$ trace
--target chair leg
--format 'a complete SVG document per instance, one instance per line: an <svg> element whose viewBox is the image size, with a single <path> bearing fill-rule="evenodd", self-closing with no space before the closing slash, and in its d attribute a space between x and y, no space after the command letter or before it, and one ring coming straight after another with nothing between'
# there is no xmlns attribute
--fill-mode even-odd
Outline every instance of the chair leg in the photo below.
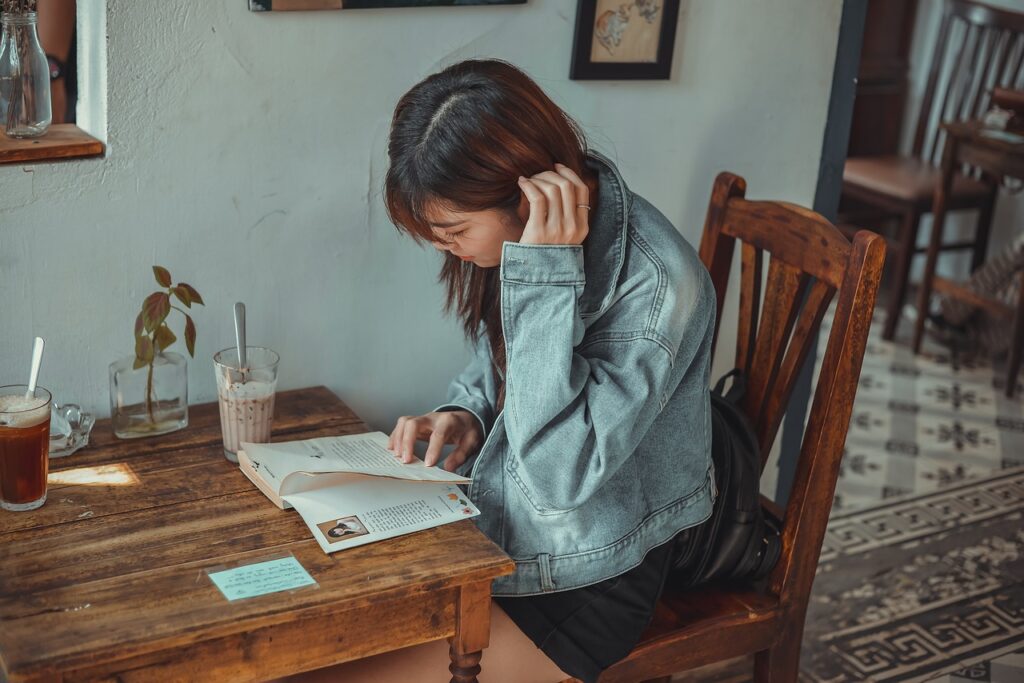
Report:
<svg viewBox="0 0 1024 683"><path fill-rule="evenodd" d="M990 230L994 214L997 195L997 185L993 185L992 191L980 207L975 236L975 243L972 255L971 273L973 273L986 259Z"/></svg>
<svg viewBox="0 0 1024 683"><path fill-rule="evenodd" d="M801 641L803 628L801 623L799 628L793 629L787 633L770 649L756 653L754 664L754 683L796 683L798 679Z"/></svg>
<svg viewBox="0 0 1024 683"><path fill-rule="evenodd" d="M903 306L910 272L910 267L915 253L920 214L915 211L911 210L903 215L903 223L900 234L900 245L895 270L893 274L894 280L883 331L883 338L887 340L893 339Z"/></svg>
<svg viewBox="0 0 1024 683"><path fill-rule="evenodd" d="M1020 290L1018 294L1017 310L1014 317L1008 361L1007 385L1005 389L1005 396L1012 398L1015 392L1018 374L1021 364L1024 341L1024 271L1020 276Z"/></svg>

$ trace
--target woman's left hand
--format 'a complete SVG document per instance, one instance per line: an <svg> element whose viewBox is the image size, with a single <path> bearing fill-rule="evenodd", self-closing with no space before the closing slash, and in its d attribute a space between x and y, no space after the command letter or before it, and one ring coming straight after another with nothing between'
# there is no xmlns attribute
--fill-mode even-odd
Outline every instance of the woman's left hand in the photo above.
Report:
<svg viewBox="0 0 1024 683"><path fill-rule="evenodd" d="M545 171L529 178L520 177L518 184L529 202L530 212L520 243L543 245L581 245L589 232L589 189L579 176L569 168L557 163L554 171Z"/></svg>

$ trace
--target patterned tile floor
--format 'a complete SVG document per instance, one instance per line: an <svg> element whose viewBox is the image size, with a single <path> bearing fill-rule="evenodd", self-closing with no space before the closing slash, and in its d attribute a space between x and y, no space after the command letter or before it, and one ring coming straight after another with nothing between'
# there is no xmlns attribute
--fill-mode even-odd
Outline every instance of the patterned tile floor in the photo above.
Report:
<svg viewBox="0 0 1024 683"><path fill-rule="evenodd" d="M926 338L921 355L914 356L904 338L894 343L881 339L881 326L876 319L868 344L833 507L833 517L878 505L881 501L941 489L972 478L989 476L1001 470L1024 466L1024 403L1020 389L1012 400L1003 395L1005 376L986 359L964 358ZM1024 649L1019 644L931 680L944 682L981 681L1005 683L1024 681ZM831 316L823 322L822 339L826 339ZM903 320L904 332L911 326Z"/></svg>
<svg viewBox="0 0 1024 683"><path fill-rule="evenodd" d="M926 492L970 478L1024 465L1024 403L1019 394L1010 400L1003 393L1004 374L987 360L961 358L926 338L922 354L916 357L905 342L893 343L881 339L881 325L875 322L868 342L833 509L842 512L863 508L894 496ZM831 319L827 318L823 325L823 339Z"/></svg>

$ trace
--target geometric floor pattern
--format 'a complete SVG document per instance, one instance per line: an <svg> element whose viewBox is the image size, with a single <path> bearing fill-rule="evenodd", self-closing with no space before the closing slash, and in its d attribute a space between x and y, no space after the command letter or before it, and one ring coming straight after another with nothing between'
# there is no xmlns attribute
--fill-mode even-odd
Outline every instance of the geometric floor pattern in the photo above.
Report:
<svg viewBox="0 0 1024 683"><path fill-rule="evenodd" d="M953 673L930 679L938 683L963 683L971 681L979 681L991 683L1019 683L1024 680L1024 648L1016 652L1008 654L990 661L985 661L960 669Z"/></svg>
<svg viewBox="0 0 1024 683"><path fill-rule="evenodd" d="M816 682L960 680L968 676L989 676L970 680L998 680L1020 663L1019 652L1024 647L1024 473L1023 467L980 478L973 478L928 493L897 497L864 509L831 515L807 614L801 665L804 680Z"/></svg>
<svg viewBox="0 0 1024 683"><path fill-rule="evenodd" d="M877 321L869 337L830 520L808 617L801 679L810 681L901 680L1024 682L1024 622L1020 621L1024 600L1024 535L1019 507L1024 499L1024 401L1019 387L1014 400L1004 397L1005 374L985 359L962 358L926 337L921 354L914 356L907 344L882 341ZM995 518L976 519L966 508L986 498L1002 511ZM994 498L989 487L1018 481L1017 498ZM836 629L844 614L878 622ZM1000 574L984 564L1004 559L1015 571ZM832 316L826 315L820 339L826 339Z"/></svg>
<svg viewBox="0 0 1024 683"><path fill-rule="evenodd" d="M922 354L915 356L905 344L885 341L880 338L880 325L875 323L869 336L833 508L834 512L854 510L897 496L930 491L974 477L983 476L1004 469L1024 466L1024 401L1019 390L1013 400L1004 396L1005 375L984 359L962 359L925 337ZM824 320L821 339L826 339L831 317Z"/></svg>

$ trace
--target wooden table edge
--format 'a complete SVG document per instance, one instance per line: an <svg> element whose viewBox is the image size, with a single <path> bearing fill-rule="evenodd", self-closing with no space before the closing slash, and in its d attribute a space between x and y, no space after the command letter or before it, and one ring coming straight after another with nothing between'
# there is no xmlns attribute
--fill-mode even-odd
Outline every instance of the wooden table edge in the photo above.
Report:
<svg viewBox="0 0 1024 683"><path fill-rule="evenodd" d="M469 520L464 520L474 531L494 547L495 559L476 568L472 572L441 579L425 579L411 593L408 585L394 587L382 592L370 593L303 607L284 607L279 611L264 612L259 615L224 621L188 634L167 635L150 641L121 642L111 646L111 650L95 649L89 651L61 653L51 658L36 659L21 667L9 661L10 655L0 650L0 679L11 682L62 680L65 673L86 669L98 660L109 662L127 661L165 652L172 652L208 642L245 634L253 628L277 628L296 620L316 619L431 592L454 590L456 596L484 591L489 597L491 584L495 578L513 573L516 566L514 561L489 539ZM285 435L324 428L358 425L369 432L367 424L352 411L352 417L341 415L328 417L322 426L295 426L276 434ZM259 552L281 552L307 544L316 544L312 538L304 538L262 548ZM211 560L205 559L168 566L184 571L201 571L203 567L209 567ZM322 390L338 401L341 406L348 407L333 391L323 385L309 388ZM251 555L253 551L249 550L217 558L218 562L230 561L232 557ZM448 637L455 652L456 633ZM173 450L180 445L167 444L165 450ZM438 638L426 638L421 642L429 642ZM454 604L459 609L459 597ZM202 447L205 443L188 446ZM479 633L473 637L479 641ZM258 619L260 624L251 623Z"/></svg>
<svg viewBox="0 0 1024 683"><path fill-rule="evenodd" d="M166 641L178 636L168 636L162 639L135 643L120 642L109 651L95 650L33 661L31 665L13 670L0 650L0 673L7 677L2 679L8 683L30 683L62 680L64 673L83 669L99 660L114 663L166 652L172 652L195 645L248 633L252 627L245 625L245 619L232 622L226 622L217 628L190 633L187 641L171 643ZM271 615L271 621L259 624L260 629L284 626L291 622L331 616L414 597L418 594L447 590L461 592L484 583L489 587L495 578L512 573L516 567L514 561L510 560L460 576L458 581L446 582L426 582L410 595L408 588L398 587L386 591L336 602L319 604L297 609L291 608L261 615L262 620ZM438 638L426 638L421 643L432 642ZM497 574L492 569L500 569ZM449 640L458 634L453 633ZM294 545L298 541L285 545ZM452 628L458 628L457 622Z"/></svg>

